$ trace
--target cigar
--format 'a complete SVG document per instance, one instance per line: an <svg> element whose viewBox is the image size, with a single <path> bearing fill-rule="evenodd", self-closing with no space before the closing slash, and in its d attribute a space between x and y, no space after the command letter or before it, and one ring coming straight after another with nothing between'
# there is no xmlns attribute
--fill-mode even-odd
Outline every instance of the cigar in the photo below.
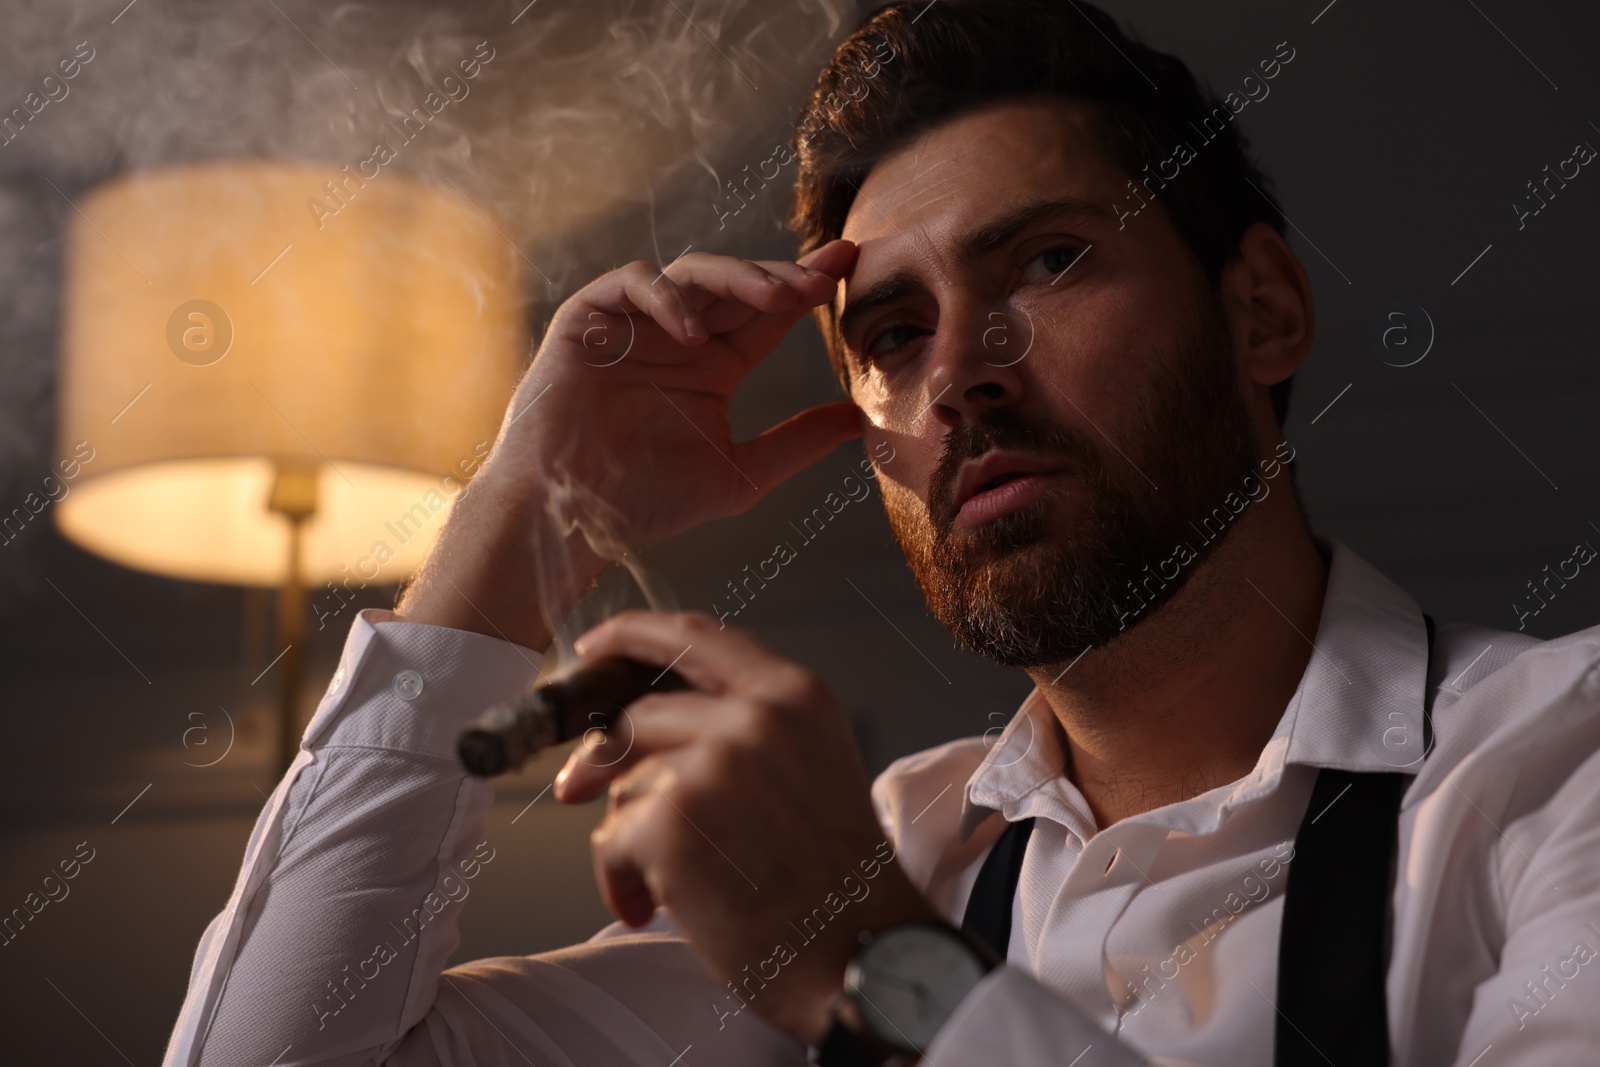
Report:
<svg viewBox="0 0 1600 1067"><path fill-rule="evenodd" d="M691 687L677 672L623 657L604 657L589 662L560 679L534 686L516 699L490 707L465 727L458 741L458 753L464 767L472 775L486 778L516 771L531 757L544 749L581 736L592 728L606 729L613 725L629 704L648 693L680 691Z"/></svg>

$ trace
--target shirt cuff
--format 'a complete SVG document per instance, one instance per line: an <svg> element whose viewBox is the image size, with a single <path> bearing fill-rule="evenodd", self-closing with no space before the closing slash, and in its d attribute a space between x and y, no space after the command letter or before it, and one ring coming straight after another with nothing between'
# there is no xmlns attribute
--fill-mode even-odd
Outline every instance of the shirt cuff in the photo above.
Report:
<svg viewBox="0 0 1600 1067"><path fill-rule="evenodd" d="M457 740L463 726L491 705L515 698L539 677L543 654L512 642L465 630L405 621L389 609L367 608L357 614L330 684L302 739L302 749L354 746L393 750L457 761Z"/></svg>

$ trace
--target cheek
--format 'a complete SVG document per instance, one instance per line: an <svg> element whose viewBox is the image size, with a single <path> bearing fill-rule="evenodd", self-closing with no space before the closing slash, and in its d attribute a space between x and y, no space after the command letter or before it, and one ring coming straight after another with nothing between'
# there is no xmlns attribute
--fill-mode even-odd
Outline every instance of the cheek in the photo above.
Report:
<svg viewBox="0 0 1600 1067"><path fill-rule="evenodd" d="M914 507L921 513L930 475L943 453L944 424L930 412L916 419L916 407L926 406L924 402L911 409L911 417L901 418L895 414L895 403L887 398L869 399L857 382L852 398L866 417L860 444L884 498L886 507Z"/></svg>
<svg viewBox="0 0 1600 1067"><path fill-rule="evenodd" d="M1102 314L1104 309L1082 306L1069 307L1058 301L1031 308L1031 325L1035 331L1028 357L1018 368L1036 402L1077 424L1084 418L1073 410L1073 403L1084 405L1086 400L1105 391L1108 384L1124 380L1142 350L1127 328L1126 321Z"/></svg>
<svg viewBox="0 0 1600 1067"><path fill-rule="evenodd" d="M867 456L875 461L882 477L907 478L916 456L930 448L934 448L936 457L943 430L940 422L928 409L925 384L912 373L907 373L903 383L878 373L866 378L857 377L852 383L851 398L862 414L862 446ZM939 435L925 441L929 434Z"/></svg>
<svg viewBox="0 0 1600 1067"><path fill-rule="evenodd" d="M1153 357L1170 346L1165 317L1171 315L1169 303L1141 292L1105 291L1073 301L1042 301L1030 309L1037 327L1037 337L1029 357L1032 372L1047 383L1045 391L1056 405L1072 410L1060 393L1081 404L1083 395L1138 394L1145 385Z"/></svg>
<svg viewBox="0 0 1600 1067"><path fill-rule="evenodd" d="M907 394L914 390L908 385L888 378L880 372L864 376L858 375L853 378L851 386L851 399L863 413L868 423L867 440L871 443L875 430L892 438L898 438L904 430L900 409Z"/></svg>
<svg viewBox="0 0 1600 1067"><path fill-rule="evenodd" d="M908 486L881 478L882 484L882 496L884 508L891 528L904 549L908 551L925 540L928 524L926 507L918 491Z"/></svg>
<svg viewBox="0 0 1600 1067"><path fill-rule="evenodd" d="M885 470L878 476L886 510L903 514L908 509L922 510L929 468L921 462L903 454L898 457L893 470Z"/></svg>

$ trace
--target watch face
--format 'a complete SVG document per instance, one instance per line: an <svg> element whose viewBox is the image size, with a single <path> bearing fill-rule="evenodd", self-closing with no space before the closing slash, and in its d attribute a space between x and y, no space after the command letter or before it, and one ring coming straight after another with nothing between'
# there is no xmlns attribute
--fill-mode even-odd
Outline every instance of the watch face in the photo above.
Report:
<svg viewBox="0 0 1600 1067"><path fill-rule="evenodd" d="M847 988L866 1022L880 1038L900 1048L920 1052L928 1046L965 997L987 972L983 962L956 932L929 925L895 926L879 935L858 954L847 975Z"/></svg>

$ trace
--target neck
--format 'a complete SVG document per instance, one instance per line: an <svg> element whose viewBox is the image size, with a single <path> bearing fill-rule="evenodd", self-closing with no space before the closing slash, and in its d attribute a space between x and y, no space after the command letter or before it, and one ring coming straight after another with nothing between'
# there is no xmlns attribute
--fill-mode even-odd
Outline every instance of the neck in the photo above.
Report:
<svg viewBox="0 0 1600 1067"><path fill-rule="evenodd" d="M1109 643L1087 652L1063 674L1066 663L1029 670L1064 730L1068 755L1065 772L1087 799L1098 826L1104 828L1128 816L1187 799L1245 776L1254 767L1296 690L1314 648L1328 571L1290 492L1264 499L1254 514L1248 510L1172 598Z"/></svg>

